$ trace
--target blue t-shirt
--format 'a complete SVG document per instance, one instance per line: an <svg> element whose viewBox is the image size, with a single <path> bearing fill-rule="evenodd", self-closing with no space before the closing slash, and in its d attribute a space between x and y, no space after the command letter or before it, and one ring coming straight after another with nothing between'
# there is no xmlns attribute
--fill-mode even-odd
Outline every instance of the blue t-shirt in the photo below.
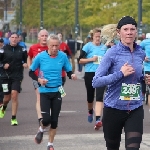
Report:
<svg viewBox="0 0 150 150"><path fill-rule="evenodd" d="M47 52L48 51L44 51L40 53L34 58L32 65L30 67L31 70L34 71L38 69L39 69L39 77L42 78L47 79L48 81L45 88L45 86L40 86L39 88L39 92L42 93L52 92L56 92L58 91L58 87L62 85L62 69L63 69L67 72L72 71L71 65L68 59L66 54L64 52L58 51L58 55L55 57L54 58L50 56ZM53 87L51 88L46 88L48 87Z"/></svg>
<svg viewBox="0 0 150 150"><path fill-rule="evenodd" d="M150 71L150 43L150 39L147 39L143 40L140 44L140 45L145 52L146 53L146 57L148 57L149 61L149 62L145 62L144 60L144 71Z"/></svg>
<svg viewBox="0 0 150 150"><path fill-rule="evenodd" d="M3 38L4 42L4 45L6 45L10 43L9 38Z"/></svg>
<svg viewBox="0 0 150 150"><path fill-rule="evenodd" d="M25 51L26 49L27 51L27 47L25 43L25 42L21 41L17 44L23 47Z"/></svg>
<svg viewBox="0 0 150 150"><path fill-rule="evenodd" d="M107 48L104 44L100 44L99 46L94 45L92 42L88 42L82 49L84 51L85 51L87 55L86 54L86 58L92 58L94 56L98 56L98 62L90 62L85 64L85 72L95 72L98 67L99 63L100 63L102 58L106 52Z"/></svg>

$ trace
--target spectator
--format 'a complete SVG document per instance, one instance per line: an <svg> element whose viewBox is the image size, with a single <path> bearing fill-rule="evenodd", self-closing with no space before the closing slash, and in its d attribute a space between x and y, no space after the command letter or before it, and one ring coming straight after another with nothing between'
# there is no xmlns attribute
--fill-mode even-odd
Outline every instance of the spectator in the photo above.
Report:
<svg viewBox="0 0 150 150"><path fill-rule="evenodd" d="M27 41L26 40L27 34L25 30L23 30L22 34L23 42Z"/></svg>
<svg viewBox="0 0 150 150"><path fill-rule="evenodd" d="M69 37L66 42L68 45L72 53L72 59L71 57L72 63L72 71L74 74L75 70L75 56L76 50L75 45L76 41L72 38L72 34L69 34Z"/></svg>

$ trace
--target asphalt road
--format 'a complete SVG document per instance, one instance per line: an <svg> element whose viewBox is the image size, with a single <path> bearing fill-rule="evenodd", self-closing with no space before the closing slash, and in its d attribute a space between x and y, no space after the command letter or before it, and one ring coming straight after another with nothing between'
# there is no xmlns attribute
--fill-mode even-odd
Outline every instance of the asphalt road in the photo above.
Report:
<svg viewBox="0 0 150 150"><path fill-rule="evenodd" d="M87 113L86 94L84 85L84 81L80 79L76 81L74 81L67 79L65 86L65 91L67 94L63 99L61 114L59 118L58 131L54 142L54 146L55 150L102 150L100 149L106 150L105 141L104 141L102 129L98 131L94 131L93 126L94 128L94 123L87 123ZM39 145L35 144L34 139L34 135L36 134L38 127L38 123L36 111L35 106L36 98L34 89L32 85L32 81L30 77L28 77L28 70L25 70L24 75L24 79L22 85L22 91L19 96L19 107L17 117L19 124L18 126L10 126L11 112L11 102L9 103L5 117L2 119L0 119L0 150L34 150L32 149L39 150L46 150L46 146L48 141L47 131L44 135L43 142ZM141 146L141 150L150 150L150 114L148 111L148 106L144 104L145 115L144 122L144 131L143 140ZM123 133L122 138L121 146L120 150L124 150L124 135ZM79 79L83 75L78 75Z"/></svg>

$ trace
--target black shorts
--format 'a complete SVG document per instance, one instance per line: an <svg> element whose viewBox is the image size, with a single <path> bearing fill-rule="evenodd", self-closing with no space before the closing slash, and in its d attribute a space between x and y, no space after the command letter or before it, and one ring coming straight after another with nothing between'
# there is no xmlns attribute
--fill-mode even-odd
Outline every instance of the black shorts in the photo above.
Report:
<svg viewBox="0 0 150 150"><path fill-rule="evenodd" d="M108 107L104 107L103 112L103 117L102 121L103 123L103 127L104 137L106 142L106 146L111 149L114 149L112 148L119 150L120 143L121 139L122 130L124 129L125 134L130 133L140 133L142 136L143 132L143 125L144 113L143 106L140 106L140 107L130 111L129 113L128 110L120 110L113 108ZM114 144L116 148L112 147Z"/></svg>
<svg viewBox="0 0 150 150"><path fill-rule="evenodd" d="M20 93L21 81L22 80L5 79L3 79L2 82L2 86L4 95L9 95L13 89L14 90L18 92L19 93ZM8 91L6 92L4 91L3 84L7 84L8 88Z"/></svg>

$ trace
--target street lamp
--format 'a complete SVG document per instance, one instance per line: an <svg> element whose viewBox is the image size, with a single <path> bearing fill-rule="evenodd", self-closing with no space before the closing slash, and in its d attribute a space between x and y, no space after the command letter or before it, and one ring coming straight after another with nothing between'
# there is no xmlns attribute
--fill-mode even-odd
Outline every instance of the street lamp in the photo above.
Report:
<svg viewBox="0 0 150 150"><path fill-rule="evenodd" d="M142 35L142 0L138 0L138 32L139 36Z"/></svg>
<svg viewBox="0 0 150 150"><path fill-rule="evenodd" d="M43 0L40 0L40 28L42 31L43 27Z"/></svg>
<svg viewBox="0 0 150 150"><path fill-rule="evenodd" d="M20 33L22 33L22 0L20 0Z"/></svg>
<svg viewBox="0 0 150 150"><path fill-rule="evenodd" d="M78 0L75 0L75 34L77 38L79 31L79 27L78 14Z"/></svg>
<svg viewBox="0 0 150 150"><path fill-rule="evenodd" d="M7 0L4 1L5 5L5 20L7 23Z"/></svg>

